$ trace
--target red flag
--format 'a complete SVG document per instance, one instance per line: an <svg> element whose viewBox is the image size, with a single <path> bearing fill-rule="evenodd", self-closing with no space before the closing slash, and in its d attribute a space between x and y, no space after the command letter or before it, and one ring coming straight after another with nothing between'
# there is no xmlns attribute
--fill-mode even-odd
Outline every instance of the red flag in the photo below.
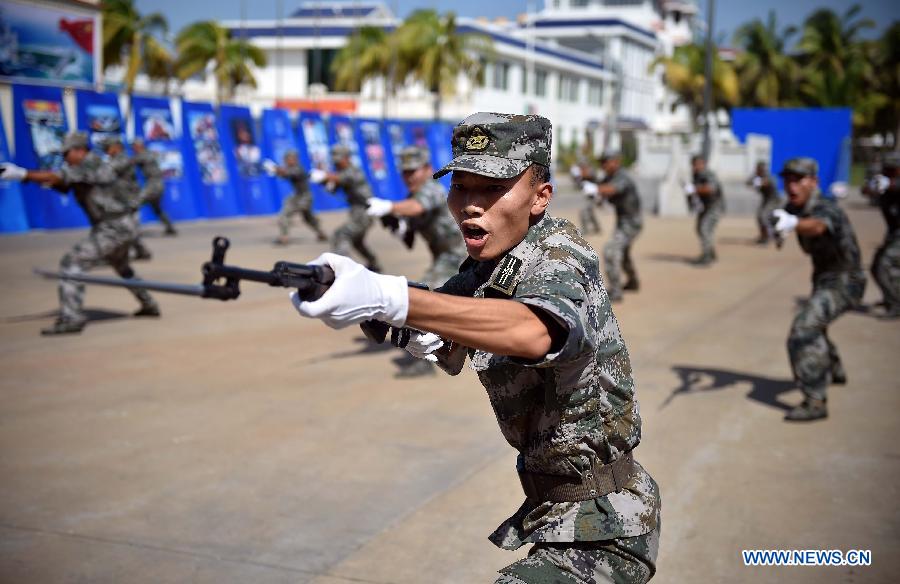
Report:
<svg viewBox="0 0 900 584"><path fill-rule="evenodd" d="M89 54L93 54L93 20L89 19L85 20L69 20L62 18L59 22L59 29L68 33L76 43Z"/></svg>

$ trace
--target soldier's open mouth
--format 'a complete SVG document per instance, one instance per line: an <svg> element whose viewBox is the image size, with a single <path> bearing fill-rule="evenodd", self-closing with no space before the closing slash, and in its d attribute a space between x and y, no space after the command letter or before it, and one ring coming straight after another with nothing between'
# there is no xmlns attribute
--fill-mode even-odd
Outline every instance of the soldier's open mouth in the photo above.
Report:
<svg viewBox="0 0 900 584"><path fill-rule="evenodd" d="M487 235L486 231L478 227L466 226L463 230L464 237L468 240L469 239L479 241L483 239Z"/></svg>

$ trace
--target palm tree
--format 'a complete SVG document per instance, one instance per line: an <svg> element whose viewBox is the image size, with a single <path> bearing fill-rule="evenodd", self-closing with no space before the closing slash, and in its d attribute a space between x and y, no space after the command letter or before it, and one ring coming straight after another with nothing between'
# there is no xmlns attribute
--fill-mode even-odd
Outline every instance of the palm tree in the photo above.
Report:
<svg viewBox="0 0 900 584"><path fill-rule="evenodd" d="M212 62L212 73L216 82L216 94L218 103L233 97L237 85L246 84L253 88L257 86L250 64L260 68L266 65L266 57L263 51L246 40L233 38L231 31L212 21L201 21L189 25L180 31L176 38L176 45L179 55L176 64L176 72L179 79L184 80L201 73L205 74L208 67Z"/></svg>
<svg viewBox="0 0 900 584"><path fill-rule="evenodd" d="M486 35L458 32L454 12L441 16L434 10L416 10L395 32L398 58L397 69L397 79L410 77L421 82L430 91L434 93L434 120L440 120L442 98L456 94L458 76L462 74L473 84L482 84L484 79L484 68L481 60L477 55L490 55L492 44Z"/></svg>
<svg viewBox="0 0 900 584"><path fill-rule="evenodd" d="M875 61L877 74L878 92L886 97L885 102L873 115L873 130L885 134L893 132L894 136L894 150L900 150L900 21L895 21L885 32L877 42L877 57Z"/></svg>
<svg viewBox="0 0 900 584"><path fill-rule="evenodd" d="M163 35L169 30L165 16L158 12L142 16L136 8L133 0L102 0L103 36L103 58L106 66L125 64L126 69L124 79L125 94L132 95L136 78L139 73L144 72L152 79L166 82L166 88L172 75L173 58L171 54L155 35L159 34Z"/></svg>
<svg viewBox="0 0 900 584"><path fill-rule="evenodd" d="M664 68L665 84L678 96L672 108L682 105L689 107L692 120L696 123L703 110L703 96L705 84L705 47L697 44L678 46L671 57L659 57L650 64L651 73L661 63ZM730 64L720 59L716 53L713 58L713 108L722 107L729 109L738 103L739 95L739 87L737 75Z"/></svg>
<svg viewBox="0 0 900 584"><path fill-rule="evenodd" d="M799 74L799 70L794 60L785 53L789 39L798 31L793 25L779 31L774 11L770 11L766 24L758 19L743 25L734 34L734 44L744 50L738 56L735 63L740 85L741 105L755 107L775 107L782 106L791 101Z"/></svg>
<svg viewBox="0 0 900 584"><path fill-rule="evenodd" d="M804 23L803 34L798 44L799 58L804 70L804 79L799 87L805 101L811 105L824 106L842 106L855 105L857 98L864 96L863 88L873 81L874 70L859 35L863 29L875 27L870 19L855 20L862 8L860 4L855 4L841 16L828 9L820 9L811 14Z"/></svg>
<svg viewBox="0 0 900 584"><path fill-rule="evenodd" d="M360 28L349 38L347 43L337 54L331 65L331 69L335 76L335 89L341 91L358 92L366 80L374 78L387 78L391 67L392 52L390 43L394 40L382 27L365 26Z"/></svg>

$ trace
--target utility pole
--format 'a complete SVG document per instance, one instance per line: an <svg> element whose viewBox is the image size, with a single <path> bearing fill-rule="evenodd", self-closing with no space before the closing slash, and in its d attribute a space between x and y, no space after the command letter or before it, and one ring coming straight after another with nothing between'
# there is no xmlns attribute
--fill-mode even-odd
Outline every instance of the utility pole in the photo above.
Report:
<svg viewBox="0 0 900 584"><path fill-rule="evenodd" d="M715 0L707 0L707 24L705 48L705 80L703 106L703 131L702 154L704 160L708 161L711 149L710 138L710 113L713 108L712 97L713 73L713 53L714 49L713 42Z"/></svg>
<svg viewBox="0 0 900 584"><path fill-rule="evenodd" d="M277 22L276 60L276 103L281 101L283 94L283 0L276 0Z"/></svg>

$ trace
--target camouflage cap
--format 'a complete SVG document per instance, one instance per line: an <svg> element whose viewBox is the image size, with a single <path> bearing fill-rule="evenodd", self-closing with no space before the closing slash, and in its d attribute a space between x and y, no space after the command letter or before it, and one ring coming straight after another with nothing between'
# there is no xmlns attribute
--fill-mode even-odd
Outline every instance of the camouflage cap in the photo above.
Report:
<svg viewBox="0 0 900 584"><path fill-rule="evenodd" d="M801 176L818 176L818 163L814 159L807 157L799 157L790 159L785 162L779 174L781 177L790 174Z"/></svg>
<svg viewBox="0 0 900 584"><path fill-rule="evenodd" d="M294 148L289 148L284 151L283 157L285 158L289 156L298 157L298 150Z"/></svg>
<svg viewBox="0 0 900 584"><path fill-rule="evenodd" d="M511 178L519 175L534 163L549 167L552 136L552 125L548 119L537 115L523 115L480 112L467 117L454 128L452 139L453 160L433 175L435 179L457 170L495 178Z"/></svg>
<svg viewBox="0 0 900 584"><path fill-rule="evenodd" d="M89 148L89 142L88 133L81 131L74 131L67 134L64 138L61 149L63 153L64 153L73 148Z"/></svg>
<svg viewBox="0 0 900 584"><path fill-rule="evenodd" d="M400 160L399 166L402 171L413 171L423 167L431 163L429 151L425 148L420 146L409 146L402 149L399 156Z"/></svg>
<svg viewBox="0 0 900 584"><path fill-rule="evenodd" d="M135 138L131 140L131 145L134 146L144 146L145 142L143 138L139 137L135 137Z"/></svg>
<svg viewBox="0 0 900 584"><path fill-rule="evenodd" d="M900 152L895 151L891 151L884 154L882 165L883 169L895 169L900 168Z"/></svg>
<svg viewBox="0 0 900 584"><path fill-rule="evenodd" d="M102 148L107 149L115 145L122 145L123 143L122 137L114 133L113 135L109 135L103 138L102 143Z"/></svg>
<svg viewBox="0 0 900 584"><path fill-rule="evenodd" d="M332 158L342 158L347 157L351 155L350 149L346 145L340 144L335 144L331 146L330 151Z"/></svg>

